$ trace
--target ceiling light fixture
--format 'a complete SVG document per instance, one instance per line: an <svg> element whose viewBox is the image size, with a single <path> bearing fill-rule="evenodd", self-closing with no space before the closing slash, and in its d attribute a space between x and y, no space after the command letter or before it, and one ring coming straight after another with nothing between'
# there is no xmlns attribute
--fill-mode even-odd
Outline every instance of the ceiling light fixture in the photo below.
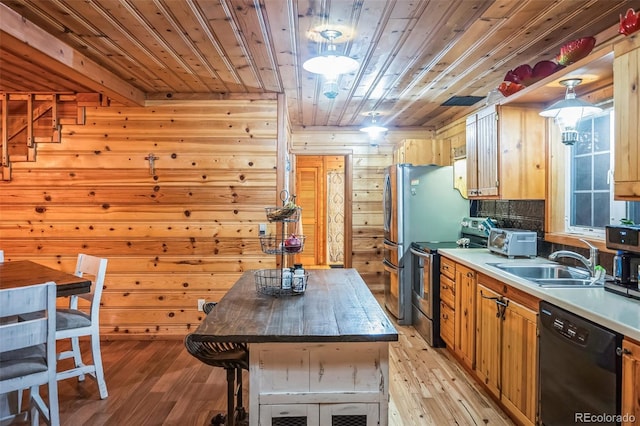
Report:
<svg viewBox="0 0 640 426"><path fill-rule="evenodd" d="M553 104L539 114L544 117L554 118L554 120L561 130L561 140L564 145L574 145L578 140L578 125L583 117L601 112L602 109L588 102L576 98L575 87L581 83L582 79L577 78L559 81L566 89L566 93L564 99Z"/></svg>
<svg viewBox="0 0 640 426"><path fill-rule="evenodd" d="M370 112L366 114L371 116L371 124L360 129L360 131L368 133L369 137L374 138L388 130L387 128L376 124L376 117L380 115L378 112Z"/></svg>
<svg viewBox="0 0 640 426"><path fill-rule="evenodd" d="M336 30L326 29L320 32L321 36L328 41L328 45L325 54L309 59L303 63L303 68L309 72L316 74L320 74L326 77L335 79L339 75L349 73L356 70L360 64L354 59L348 56L336 53L336 47L334 40L342 36L342 32Z"/></svg>

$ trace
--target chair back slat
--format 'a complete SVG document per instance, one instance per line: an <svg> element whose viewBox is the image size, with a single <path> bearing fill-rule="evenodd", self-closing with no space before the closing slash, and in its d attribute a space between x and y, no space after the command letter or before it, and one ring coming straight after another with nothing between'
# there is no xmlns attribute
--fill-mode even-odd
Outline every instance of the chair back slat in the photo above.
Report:
<svg viewBox="0 0 640 426"><path fill-rule="evenodd" d="M1 314L3 318L28 314L29 320L23 321L0 321L0 353L32 346L44 343L49 343L49 340L54 341L55 331L55 321L48 321L48 308L54 313L56 292L55 283L51 282L43 284L0 290L0 306L2 306Z"/></svg>
<svg viewBox="0 0 640 426"><path fill-rule="evenodd" d="M77 295L77 297L87 300L91 303L91 309L90 316L96 315L98 310L105 279L107 264L107 259L79 253L76 266L75 275L80 277L89 278L92 282L90 293ZM94 299L98 302L94 305Z"/></svg>
<svg viewBox="0 0 640 426"><path fill-rule="evenodd" d="M33 285L24 287L7 289L0 291L0 315L5 317L46 310L48 298L47 291L38 285Z"/></svg>
<svg viewBox="0 0 640 426"><path fill-rule="evenodd" d="M0 328L0 353L37 345L42 344L47 342L47 319L47 317L7 324ZM0 359L3 357L0 354Z"/></svg>

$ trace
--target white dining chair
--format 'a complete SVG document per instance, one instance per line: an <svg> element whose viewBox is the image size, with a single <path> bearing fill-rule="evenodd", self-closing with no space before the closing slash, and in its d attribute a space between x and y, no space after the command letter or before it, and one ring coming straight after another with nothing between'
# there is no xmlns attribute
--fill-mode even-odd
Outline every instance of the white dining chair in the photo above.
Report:
<svg viewBox="0 0 640 426"><path fill-rule="evenodd" d="M100 346L99 323L99 311L107 264L107 259L79 253L76 266L75 275L82 277L90 276L92 278L91 293L70 296L69 308L57 310L57 323L56 340L71 339L71 350L58 352L57 360L74 358L75 367L67 370L59 371L57 375L57 380L62 380L77 376L82 382L87 374L91 375L97 382L101 400L107 398L108 394L104 376ZM83 362L78 338L82 336L90 336L93 364L88 365ZM86 309L82 309L79 305L79 299L84 299L88 301L90 306Z"/></svg>
<svg viewBox="0 0 640 426"><path fill-rule="evenodd" d="M30 405L29 413L32 425L39 424L40 413L46 420L49 425L56 426L60 425L56 371L56 343L55 339L56 285L52 281L48 283L0 290L0 317L19 316L25 315L31 318L23 321L0 322L0 395L7 395L13 392L20 392L24 389L30 389ZM41 385L47 385L48 395L48 407L38 390ZM1 415L0 422L8 421L20 413Z"/></svg>
<svg viewBox="0 0 640 426"><path fill-rule="evenodd" d="M2 250L0 250L0 263L4 263L4 251Z"/></svg>

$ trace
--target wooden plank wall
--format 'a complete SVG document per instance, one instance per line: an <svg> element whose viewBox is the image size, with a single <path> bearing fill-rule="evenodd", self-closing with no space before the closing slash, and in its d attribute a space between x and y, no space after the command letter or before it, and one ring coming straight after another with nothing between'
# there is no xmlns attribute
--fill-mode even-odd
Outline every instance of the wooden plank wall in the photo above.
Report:
<svg viewBox="0 0 640 426"><path fill-rule="evenodd" d="M276 187L277 129L277 100L197 101L154 102L140 108L118 106L86 108L86 125L65 125L62 130L62 143L37 146L37 162L13 163L12 182L0 182L0 248L4 249L7 261L28 259L72 273L78 252L109 258L101 317L101 334L109 339L132 335L136 338L181 337L198 325L204 315L197 310L197 299L219 300L244 270L275 267L274 256L261 253L257 224L266 222L264 207L275 203L278 191ZM156 157L154 173L150 172L148 156Z"/></svg>
<svg viewBox="0 0 640 426"><path fill-rule="evenodd" d="M352 154L353 168L351 179L353 184L352 198L353 202L352 247L352 267L358 271L373 292L383 292L383 237L382 193L384 172L385 168L393 163L393 149L403 139L424 139L433 137L433 132L423 129L411 129L399 131L390 131L378 140L371 141L366 134L357 130L348 130L332 128L294 128L292 134L292 149L294 153L301 154L307 153L317 155Z"/></svg>

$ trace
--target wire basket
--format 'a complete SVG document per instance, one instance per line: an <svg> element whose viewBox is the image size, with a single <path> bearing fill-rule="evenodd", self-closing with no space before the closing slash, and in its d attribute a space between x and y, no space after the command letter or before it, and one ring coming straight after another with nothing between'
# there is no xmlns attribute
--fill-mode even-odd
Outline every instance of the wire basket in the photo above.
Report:
<svg viewBox="0 0 640 426"><path fill-rule="evenodd" d="M268 235L263 235L259 237L263 253L270 254L294 254L302 252L304 247L305 236L301 235L296 236L300 244L293 244L287 243L288 238L283 239L282 236L271 234Z"/></svg>
<svg viewBox="0 0 640 426"><path fill-rule="evenodd" d="M273 222L298 222L300 217L300 207L265 207L266 215L268 221Z"/></svg>
<svg viewBox="0 0 640 426"><path fill-rule="evenodd" d="M294 275L286 267L284 270L276 269L264 269L255 271L254 274L257 293L277 297L284 296L302 295L306 290L308 279L308 273L305 271L303 275Z"/></svg>

